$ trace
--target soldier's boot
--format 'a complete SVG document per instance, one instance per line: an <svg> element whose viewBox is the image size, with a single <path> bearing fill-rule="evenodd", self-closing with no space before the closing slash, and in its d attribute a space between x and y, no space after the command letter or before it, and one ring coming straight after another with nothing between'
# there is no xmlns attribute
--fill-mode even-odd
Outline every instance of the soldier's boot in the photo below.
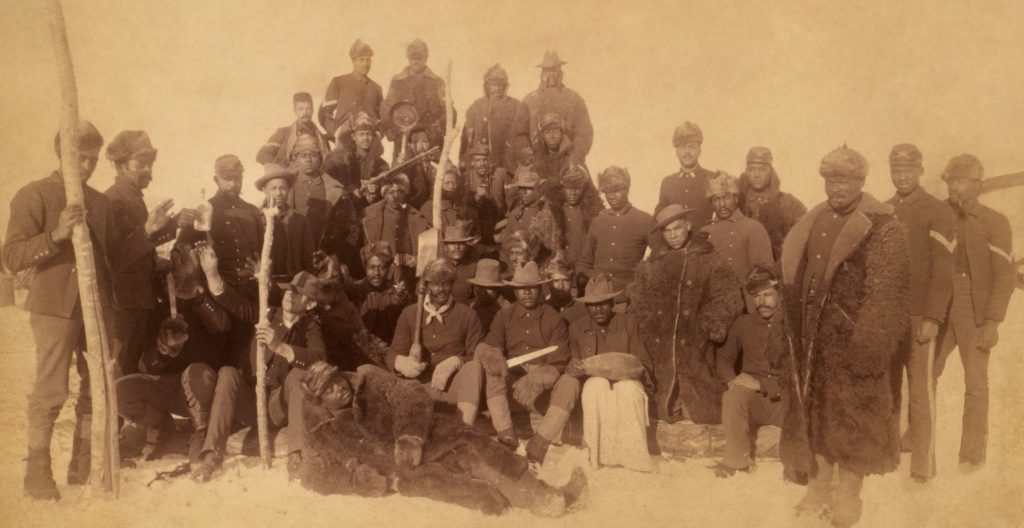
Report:
<svg viewBox="0 0 1024 528"><path fill-rule="evenodd" d="M859 495L862 487L863 476L854 472L844 469L840 464L838 475L838 480L835 491L835 502L832 515L832 527L847 528L854 526L859 520L861 516L863 503Z"/></svg>
<svg viewBox="0 0 1024 528"><path fill-rule="evenodd" d="M190 466L194 466L199 463L206 436L207 428L194 429L190 436L188 445L189 449L188 454L188 458Z"/></svg>
<svg viewBox="0 0 1024 528"><path fill-rule="evenodd" d="M91 415L82 415L77 418L74 434L71 459L68 467L67 478L68 485L84 485L88 480L91 468Z"/></svg>
<svg viewBox="0 0 1024 528"><path fill-rule="evenodd" d="M146 426L145 445L142 450L141 456L144 460L149 461L157 459L161 456L163 448L174 429L174 424L173 417L166 411L148 415L142 423Z"/></svg>
<svg viewBox="0 0 1024 528"><path fill-rule="evenodd" d="M807 492L795 508L797 516L827 516L827 507L831 505L832 499L832 486L833 466L826 461L823 456L815 455L816 471L809 479Z"/></svg>
<svg viewBox="0 0 1024 528"><path fill-rule="evenodd" d="M588 484L586 476L581 468L577 467L573 469L569 482L560 488L565 499L566 507L571 507L581 499L587 490Z"/></svg>
<svg viewBox="0 0 1024 528"><path fill-rule="evenodd" d="M23 483L25 495L34 500L60 500L61 497L52 475L51 464L51 455L48 449L30 449L26 461L26 472Z"/></svg>
<svg viewBox="0 0 1024 528"><path fill-rule="evenodd" d="M534 462L543 463L551 442L543 437L539 434L536 434L531 437L526 446L526 454L528 459Z"/></svg>
<svg viewBox="0 0 1024 528"><path fill-rule="evenodd" d="M222 466L222 456L211 450L202 453L199 458L199 461L197 465L192 466L191 478L197 482L204 483L209 481L214 473Z"/></svg>

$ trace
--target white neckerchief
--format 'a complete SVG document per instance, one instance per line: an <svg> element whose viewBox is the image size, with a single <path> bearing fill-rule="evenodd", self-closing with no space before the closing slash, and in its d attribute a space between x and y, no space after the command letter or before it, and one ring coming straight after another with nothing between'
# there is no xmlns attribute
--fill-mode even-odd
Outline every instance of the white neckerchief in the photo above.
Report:
<svg viewBox="0 0 1024 528"><path fill-rule="evenodd" d="M424 323L425 325L430 324L433 319L437 319L443 326L444 323L444 314L451 309L453 302L453 296L450 296L446 304L440 307L435 308L430 299L430 294L426 293L424 301L424 311L426 315Z"/></svg>

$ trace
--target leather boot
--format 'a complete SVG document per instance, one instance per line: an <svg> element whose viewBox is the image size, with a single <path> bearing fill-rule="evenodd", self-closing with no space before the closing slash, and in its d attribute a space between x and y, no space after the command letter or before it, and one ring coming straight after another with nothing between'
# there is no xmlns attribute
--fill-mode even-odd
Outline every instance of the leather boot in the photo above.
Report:
<svg viewBox="0 0 1024 528"><path fill-rule="evenodd" d="M538 434L536 434L531 437L527 444L526 449L527 458L531 461L543 463L550 445L550 441Z"/></svg>
<svg viewBox="0 0 1024 528"><path fill-rule="evenodd" d="M518 449L519 445L519 442L516 434L514 428L511 427L497 432L497 438L498 442L514 451Z"/></svg>
<svg viewBox="0 0 1024 528"><path fill-rule="evenodd" d="M35 500L52 500L57 501L61 498L52 475L50 454L48 448L44 450L34 450L30 449L26 461L26 472L23 483L25 495Z"/></svg>
<svg viewBox="0 0 1024 528"><path fill-rule="evenodd" d="M91 440L88 438L84 438L76 436L73 440L72 455L68 468L67 481L68 485L83 485L87 483L90 474L91 464Z"/></svg>
<svg viewBox="0 0 1024 528"><path fill-rule="evenodd" d="M190 466L199 463L201 453L205 440L207 431L206 427L201 429L194 429L189 439L189 451L188 458Z"/></svg>

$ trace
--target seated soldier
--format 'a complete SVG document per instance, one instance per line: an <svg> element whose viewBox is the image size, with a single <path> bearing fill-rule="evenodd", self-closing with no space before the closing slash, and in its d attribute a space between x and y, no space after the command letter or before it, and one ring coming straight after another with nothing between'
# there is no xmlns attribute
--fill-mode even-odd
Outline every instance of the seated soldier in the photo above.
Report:
<svg viewBox="0 0 1024 528"><path fill-rule="evenodd" d="M560 254L547 263L545 270L546 277L551 281L547 287L548 292L545 298L545 303L557 310L565 320L567 325L571 325L576 320L587 317L588 313L584 304L575 299L572 292L573 278L575 271L572 264L568 262Z"/></svg>
<svg viewBox="0 0 1024 528"><path fill-rule="evenodd" d="M456 405L464 423L473 425L480 407L480 396L483 390L483 372L479 363L470 359L470 353L484 337L476 314L466 305L454 302L452 292L455 276L455 268L444 259L437 259L429 263L424 273L424 295L422 309L415 305L406 307L399 318L387 360L388 366L403 377L420 381L434 400ZM414 337L417 324L421 328L420 343L416 343ZM503 390L505 385L498 380L490 380Z"/></svg>
<svg viewBox="0 0 1024 528"><path fill-rule="evenodd" d="M301 471L302 486L321 494L350 494L368 497L378 497L394 493L411 497L422 497L458 505L494 515L504 513L511 506L527 509L536 515L555 517L566 513L586 489L586 479L580 468L575 468L568 483L559 489L549 485L531 473L525 458L453 418L433 413L431 400L422 385L395 377L376 367L363 365L356 373L340 372L334 367L321 362L313 365L301 382L305 403L306 422L309 426Z"/></svg>
<svg viewBox="0 0 1024 528"><path fill-rule="evenodd" d="M615 298L623 292L615 290L610 276L598 275L591 280L585 296L578 298L579 302L586 305L589 316L576 321L569 326L571 359L566 373L585 379L581 400L584 424L584 438L592 467L596 468L601 465L620 466L641 471L653 471L653 465L647 443L648 399L643 381L653 369L653 365L641 338L638 321L630 314L614 313ZM625 361L636 365L632 376L608 376L619 373L615 366L622 361L621 354L630 354L632 361ZM599 367L607 367L607 373ZM595 367L588 370L590 363Z"/></svg>
<svg viewBox="0 0 1024 528"><path fill-rule="evenodd" d="M726 436L725 456L713 469L717 477L726 478L739 472L749 472L751 464L752 439L756 437L757 428L763 425L782 426L784 406L781 400L780 387L781 363L788 353L787 347L786 326L781 305L781 287L770 268L756 264L746 278L745 291L751 296L756 312L740 315L731 327L725 344L717 350L717 376L728 387L722 398L722 419ZM736 373L737 360L741 361L740 374Z"/></svg>
<svg viewBox="0 0 1024 528"><path fill-rule="evenodd" d="M179 244L171 252L175 292L175 316L163 319L156 333L156 342L144 349L138 365L139 373L126 376L117 380L118 413L123 417L146 428L146 437L141 456L146 460L156 459L173 429L172 414L189 417L194 428L189 443L189 462L196 465L206 435L216 380L216 372L225 362L225 340L231 325L230 318L203 286L197 257L190 246Z"/></svg>
<svg viewBox="0 0 1024 528"><path fill-rule="evenodd" d="M456 167L450 163L446 163L446 168L442 180L441 223L437 227L442 229L460 222L468 223L475 227L479 224L479 220L477 208L466 196L464 185ZM420 208L421 214L429 221L433 222L434 202L432 198L426 200Z"/></svg>
<svg viewBox="0 0 1024 528"><path fill-rule="evenodd" d="M193 471L193 479L206 482L222 463L227 440L236 419L244 425L256 426L256 353L258 345L265 345L270 356L266 367L268 415L272 423L279 427L288 426L287 435L289 452L288 467L291 479L300 465L304 428L301 412L302 401L298 383L305 368L327 356L318 320L309 313L316 305L315 299L319 294L319 281L309 273L300 272L285 289L280 308L272 308L267 317L269 325L258 325L250 346L249 358L237 367L226 366L220 369L208 433L202 451L199 467ZM259 320L259 304L243 297L230 286L226 284L204 263L203 267L215 300L240 324L257 324Z"/></svg>
<svg viewBox="0 0 1024 528"><path fill-rule="evenodd" d="M541 301L541 287L549 281L541 278L536 262L529 262L524 266L516 269L511 281L504 281L515 293L516 303L503 309L494 319L482 345L477 347L476 357L483 366L488 377L500 378L511 387L514 400L531 413L531 424L535 433L526 446L527 456L532 460L543 462L550 444L560 439L562 430L580 394L580 384L577 379L563 373L569 358L567 325L558 312ZM484 384L488 391L487 404L500 439L508 441L515 439L508 399L495 388L499 385L489 380ZM558 347L555 352L532 360L511 370L507 367L506 358L513 358L550 346Z"/></svg>
<svg viewBox="0 0 1024 528"><path fill-rule="evenodd" d="M326 348L327 362L344 370L351 371L364 364L385 365L384 360L387 354L388 344L368 330L362 319L359 308L350 301L340 280L321 280L320 294L317 298L316 314L319 320Z"/></svg>
<svg viewBox="0 0 1024 528"><path fill-rule="evenodd" d="M357 308L364 324L371 333L386 343L390 343L394 333L395 325L402 310L409 301L406 283L398 274L398 269L394 262L394 253L389 243L385 241L378 241L364 247L360 252L363 259L366 274L364 278L344 284L345 293Z"/></svg>
<svg viewBox="0 0 1024 528"><path fill-rule="evenodd" d="M526 233L522 231L516 231L518 232L502 233L502 244L506 251L506 255L502 261L506 265L504 266L506 274L504 278L509 278L513 275L514 270L523 266L528 262L536 262L538 252L540 244L539 240L535 237L531 237Z"/></svg>
<svg viewBox="0 0 1024 528"><path fill-rule="evenodd" d="M271 274L276 281L288 281L301 271L313 271L313 254L315 249L311 231L305 218L289 205L288 198L292 187L296 179L296 172L272 163L266 163L264 176L255 182L256 188L265 194L264 207L270 206L278 208L278 213L274 218L274 233L271 254L272 269ZM260 214L261 223L265 230L266 217Z"/></svg>
<svg viewBox="0 0 1024 528"><path fill-rule="evenodd" d="M398 174L381 183L384 200L366 208L362 220L364 239L367 244L382 241L388 242L395 253L395 260L399 267L402 278L411 285L415 278L416 257L419 235L430 227L429 221L418 210L409 206L406 200L409 189L409 179L403 174Z"/></svg>
<svg viewBox="0 0 1024 528"><path fill-rule="evenodd" d="M468 305L472 302L473 286L467 281L476 274L477 261L476 242L480 239L471 233L471 224L460 222L453 225L447 226L443 229L442 242L442 257L449 261L456 270L456 277L452 292L455 302Z"/></svg>
<svg viewBox="0 0 1024 528"><path fill-rule="evenodd" d="M489 329L495 316L502 308L511 304L502 293L504 285L501 279L501 263L492 259L482 259L476 262L475 276L466 281L473 286L473 295L470 307L474 309L483 329Z"/></svg>

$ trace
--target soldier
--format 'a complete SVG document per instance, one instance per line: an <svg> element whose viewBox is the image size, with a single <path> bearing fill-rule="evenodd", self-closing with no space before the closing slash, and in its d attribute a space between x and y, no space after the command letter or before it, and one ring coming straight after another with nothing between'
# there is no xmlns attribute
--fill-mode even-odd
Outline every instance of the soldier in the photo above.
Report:
<svg viewBox="0 0 1024 528"><path fill-rule="evenodd" d="M559 312L565 320L567 325L571 325L576 320L587 317L588 313L583 303L577 301L572 292L574 281L575 270L571 263L567 262L561 255L557 255L546 264L544 272L549 281L544 302Z"/></svg>
<svg viewBox="0 0 1024 528"><path fill-rule="evenodd" d="M319 250L324 237L324 232L333 209L340 200L347 199L347 188L322 172L322 153L314 135L302 134L296 140L293 146L291 157L291 166L299 173L288 195L288 207L304 217L315 249Z"/></svg>
<svg viewBox="0 0 1024 528"><path fill-rule="evenodd" d="M745 292L753 298L754 310L739 316L731 327L726 343L715 353L718 379L728 387L722 397L722 420L726 436L725 453L722 460L713 467L715 475L720 478L728 478L739 472L750 472L752 440L756 435L758 427L765 425L783 426L784 405L781 400L780 377L783 373L782 362L788 355L788 337L781 299L781 286L769 267L756 264L746 277ZM740 373L736 373L737 361L740 361Z"/></svg>
<svg viewBox="0 0 1024 528"><path fill-rule="evenodd" d="M510 235L520 231L526 240L536 239L539 243L539 249L535 252L534 259L543 262L552 256L564 246L564 223L560 217L561 209L554 206L539 192L540 178L532 168L520 167L513 185L518 189L519 200L516 206L508 214L502 244L502 256L504 261L510 262L509 253Z"/></svg>
<svg viewBox="0 0 1024 528"><path fill-rule="evenodd" d="M639 361L647 375L653 371L653 364L640 336L639 323L632 315L614 312L615 298L621 295L622 291L615 291L611 277L607 275L597 275L585 294L576 300L585 305L588 315L569 325L569 345L572 358L567 369L567 374L586 379L583 386L581 399L584 423L584 437L592 467L596 469L601 465L615 465L648 472L654 469L647 443L648 399L642 378L615 380L600 376L587 376L582 360L610 352L630 354Z"/></svg>
<svg viewBox="0 0 1024 528"><path fill-rule="evenodd" d="M501 263L497 260L485 258L476 262L475 276L465 281L473 286L473 299L470 305L475 311L483 329L489 329L494 318L501 309L510 304L502 295L503 283L501 279Z"/></svg>
<svg viewBox="0 0 1024 528"><path fill-rule="evenodd" d="M950 249L954 244L953 216L948 206L924 190L919 184L923 171L921 153L915 145L900 144L893 147L889 156L890 172L896 194L886 202L895 208L896 217L906 229L910 268L910 316L912 337L908 341L909 349L904 355L908 382L908 410L909 430L903 443L911 452L911 476L916 482L923 483L935 475L933 426L934 420L934 363L936 338L939 326L943 322L952 293L953 259Z"/></svg>
<svg viewBox="0 0 1024 528"><path fill-rule="evenodd" d="M988 364L991 351L999 342L998 328L1005 316L1010 297L1014 288L1014 276L1010 224L1005 216L979 203L977 199L983 178L983 166L979 159L970 154L962 154L951 159L942 174L949 193L949 203L953 211L957 242L953 250L954 268L952 298L945 320L938 333L939 352L935 366L936 377L941 376L946 362L954 347L958 348L964 368L965 394L962 433L959 460L964 470L972 471L981 467L986 459L988 427Z"/></svg>
<svg viewBox="0 0 1024 528"><path fill-rule="evenodd" d="M24 310L30 312L29 321L36 348L36 376L28 396L27 415L28 454L23 484L25 494L33 500L60 500L51 469L51 440L55 422L68 396L69 363L74 360L81 382L75 413L76 417L71 458L67 476L68 485L84 484L89 477L91 445L91 396L89 372L84 355L85 337L77 280L77 267L71 239L73 226L87 222L92 239L100 304L107 311L111 306L111 271L107 263L119 243L108 197L87 185L97 164L103 138L91 123L82 120L79 125L80 175L83 184L84 202L67 205L63 177L58 169L42 180L34 181L19 189L11 203L10 215L2 253L4 266L13 273L34 269ZM54 141L55 151L60 158L60 135Z"/></svg>
<svg viewBox="0 0 1024 528"><path fill-rule="evenodd" d="M396 124L391 121L391 111L395 105L401 102L411 103L416 109L419 123L423 125L432 146L440 145L444 141L445 130L446 108L443 98L445 91L445 82L431 71L426 63L429 55L428 44L417 38L406 49L408 65L404 70L393 77L381 110L382 129L387 138L396 145L395 152L397 157L401 136Z"/></svg>
<svg viewBox="0 0 1024 528"><path fill-rule="evenodd" d="M212 219L209 233L215 250L219 258L220 271L226 280L235 287L241 287L243 283L251 284L263 239L262 214L258 208L242 199L240 195L243 181L244 168L237 156L228 154L218 157L215 162L213 179L217 187L217 191L209 201L212 208ZM186 239L179 238L186 242L193 242L197 239Z"/></svg>
<svg viewBox="0 0 1024 528"><path fill-rule="evenodd" d="M908 270L907 244L903 229L890 206L861 191L869 168L863 156L844 145L823 157L819 170L824 180L828 200L812 209L788 234L783 245L781 265L786 316L794 335L793 343L801 348L787 382L796 376L800 388L790 382L789 397L804 404L805 408L786 413L780 448L786 469L810 474L808 491L796 507L797 515L817 516L831 500L833 526L850 527L859 520L863 506L859 495L865 475L892 472L900 462L898 431L899 389L897 361L901 360L900 349L909 333Z"/></svg>
<svg viewBox="0 0 1024 528"><path fill-rule="evenodd" d="M737 277L746 277L754 266L759 264L769 267L774 263L770 239L766 230L760 223L745 216L738 208L738 186L737 179L719 170L708 182L705 192L714 207L715 214L711 222L703 227L701 231L708 233L708 239L732 267Z"/></svg>
<svg viewBox="0 0 1024 528"><path fill-rule="evenodd" d="M771 151L764 147L755 146L750 149L747 155L746 170L739 178L739 209L747 216L761 223L767 231L772 244L773 256L776 261L780 258L783 239L790 229L807 212L804 206L795 196L780 191L780 180L772 164L773 160Z"/></svg>
<svg viewBox="0 0 1024 528"><path fill-rule="evenodd" d="M442 228L442 258L446 259L454 268L456 275L452 290L452 295L456 303L468 305L472 302L473 285L468 281L476 275L477 256L475 250L475 246L479 238L472 234L471 225L462 221Z"/></svg>
<svg viewBox="0 0 1024 528"><path fill-rule="evenodd" d="M115 331L113 335L112 347L119 375L137 372L139 359L145 346L146 337L143 333L156 306L156 293L153 279L156 267L156 247L175 238L178 226L190 226L199 217L195 210L184 208L174 217L167 215L174 202L169 199L163 200L150 212L146 206L142 192L152 180L152 170L157 153L145 131L126 130L119 133L107 147L106 157L114 163L117 174L114 184L104 192L110 200L111 211L121 239L126 245L125 261L116 265L113 281Z"/></svg>
<svg viewBox="0 0 1024 528"><path fill-rule="evenodd" d="M400 266L402 278L408 283L413 283L419 234L429 229L429 221L417 210L406 203L406 197L409 190L409 179L403 174L398 174L382 183L384 200L366 208L362 221L364 239L367 244L385 240L395 253L396 263Z"/></svg>
<svg viewBox="0 0 1024 528"><path fill-rule="evenodd" d="M468 154L469 160L469 170L465 179L469 199L477 210L479 219L477 228L484 246L492 247L495 243L494 227L507 213L510 202L507 195L509 188L508 182L509 174L505 168L492 165L490 161L490 150L487 144L480 142L473 145Z"/></svg>
<svg viewBox="0 0 1024 528"><path fill-rule="evenodd" d="M293 148L300 135L308 135L314 139L321 156L325 156L330 151L327 139L316 126L313 122L313 101L311 95L305 92L300 92L293 95L293 110L296 116L296 121L291 125L277 129L259 150L256 155L257 162L261 164L272 162L282 166L288 166L292 160Z"/></svg>
<svg viewBox="0 0 1024 528"><path fill-rule="evenodd" d="M372 64L373 50L363 41L356 39L348 52L353 66L352 73L334 77L327 87L322 105L318 113L318 119L330 137L340 145L348 143L349 133L352 129L354 121L353 117L358 112L365 112L375 121L380 119L383 100L382 87L368 77Z"/></svg>
<svg viewBox="0 0 1024 528"><path fill-rule="evenodd" d="M352 371L364 364L371 364L383 367L389 345L370 332L363 322L359 308L345 295L344 286L340 280L321 280L320 296L316 299L317 303L316 310L326 349L327 362L343 370Z"/></svg>
<svg viewBox="0 0 1024 528"><path fill-rule="evenodd" d="M389 369L408 379L415 379L425 386L433 399L456 406L464 423L470 426L474 425L480 406L480 398L483 391L484 377L481 365L469 357L484 336L475 312L468 306L455 301L452 291L456 276L454 266L444 259L437 259L429 263L424 273L425 294L423 302L421 320L416 320L419 308L414 305L406 307L399 318L387 360ZM421 343L414 342L414 329L419 324L421 329ZM498 384L501 391L506 390L501 379L490 378L489 382Z"/></svg>
<svg viewBox="0 0 1024 528"><path fill-rule="evenodd" d="M545 53L543 62L536 67L541 68L541 83L539 88L526 96L516 115L513 125L513 146L518 149L523 148L524 144L537 145L541 143L540 136L541 132L540 123L545 114L554 113L560 116L564 123L564 134L572 141L573 147L571 157L573 163L584 165L593 143L593 129L586 103L576 92L564 86L562 67L566 62L560 60L557 52L549 51Z"/></svg>
<svg viewBox="0 0 1024 528"><path fill-rule="evenodd" d="M487 402L499 440L515 445L515 436L506 392L497 390L501 383L507 383L517 403L531 412L531 422L535 433L526 446L527 458L543 463L550 443L560 438L561 432L580 394L580 381L563 373L569 357L567 324L557 311L541 301L541 286L550 281L542 279L536 263L530 262L515 270L513 279L504 283L515 291L516 303L504 308L494 319L483 344L476 349L475 357L482 365L487 376L505 381L486 380ZM557 346L558 350L545 356L534 359L512 370L507 367L506 358L513 358L549 346Z"/></svg>
<svg viewBox="0 0 1024 528"><path fill-rule="evenodd" d="M314 267L313 262L314 244L311 231L305 218L289 205L288 198L296 178L295 172L272 163L266 163L264 176L256 181L254 186L265 194L264 207L276 207L279 213L274 217L275 227L271 251L272 274L277 282L289 280L301 271L312 271ZM261 234L266 224L266 217L261 214Z"/></svg>
<svg viewBox="0 0 1024 528"><path fill-rule="evenodd" d="M614 289L622 290L632 281L637 264L641 262L649 244L653 245L651 228L654 218L649 214L633 207L629 200L630 176L626 169L613 166L598 174L598 184L610 207L593 218L587 233L577 265L577 284L582 290L592 274L606 274L612 276Z"/></svg>
<svg viewBox="0 0 1024 528"><path fill-rule="evenodd" d="M565 234L566 244L565 257L569 263L575 266L579 261L592 221L605 209L604 204L585 167L576 165L568 168L567 172L561 177L563 199L562 208L565 221Z"/></svg>
<svg viewBox="0 0 1024 528"><path fill-rule="evenodd" d="M376 126L373 118L368 113L358 112L352 117L350 137L352 143L351 148L341 145L334 148L323 161L323 171L343 186L346 191L353 194L353 200L360 212L371 202L368 198L364 182L388 170L389 166L382 158L384 148L376 138Z"/></svg>
<svg viewBox="0 0 1024 528"><path fill-rule="evenodd" d="M534 166L542 180L555 184L560 183L561 176L569 168L573 146L572 142L564 132L565 126L564 119L558 114L549 111L542 116L538 125L540 129L538 135L540 142L534 145L535 156L534 161Z"/></svg>
<svg viewBox="0 0 1024 528"><path fill-rule="evenodd" d="M390 343L393 336L395 325L402 310L409 301L406 284L399 274L394 252L389 243L385 241L378 241L367 245L360 252L364 262L366 273L364 278L345 284L344 288L347 296L359 308L359 312L364 324L373 334L386 343Z"/></svg>
<svg viewBox="0 0 1024 528"><path fill-rule="evenodd" d="M671 204L657 214L652 231L661 235L669 250L651 256L637 266L633 282L627 286L628 311L643 322L641 336L654 364L653 374L655 385L654 401L658 419L672 423L685 419L701 424L720 424L722 384L714 377L714 347L726 339L728 329L744 307L737 278L725 259L716 252L703 233L695 233L687 216L693 212L678 204Z"/></svg>
<svg viewBox="0 0 1024 528"><path fill-rule="evenodd" d="M442 182L441 205L441 225L435 227L443 229L458 223L467 223L474 228L478 223L478 210L467 195L457 168L449 162L446 162ZM433 199L429 199L419 208L422 215L429 220L433 221L434 204Z"/></svg>
<svg viewBox="0 0 1024 528"><path fill-rule="evenodd" d="M702 167L699 162L703 137L702 132L697 124L687 121L675 129L673 136L673 144L681 167L679 171L663 178L659 193L659 200L655 213L673 203L678 204L692 211L687 217L697 231L710 221L714 210L705 192L708 181L714 176L713 172Z"/></svg>
<svg viewBox="0 0 1024 528"><path fill-rule="evenodd" d="M506 72L499 64L495 64L484 74L484 97L476 100L467 111L461 141L460 153L468 153L472 147L480 143L489 147L488 160L491 167L511 168L513 164L510 146L512 138L512 125L521 104L520 101L508 95L508 77ZM463 154L465 163L469 161L468 156Z"/></svg>

